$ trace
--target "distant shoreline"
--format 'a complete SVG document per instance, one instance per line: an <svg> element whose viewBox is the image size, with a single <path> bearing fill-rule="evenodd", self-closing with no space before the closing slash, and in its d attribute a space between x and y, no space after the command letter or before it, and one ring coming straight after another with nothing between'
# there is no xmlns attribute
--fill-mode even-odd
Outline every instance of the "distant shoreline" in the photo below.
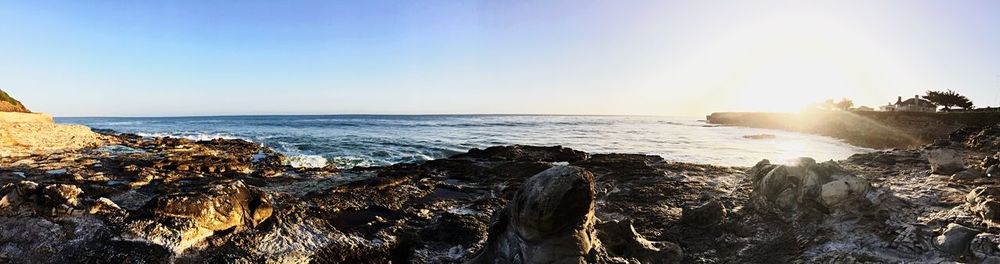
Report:
<svg viewBox="0 0 1000 264"><path fill-rule="evenodd" d="M815 134L837 138L857 146L873 148L910 148L922 146L943 138L960 129L968 127L980 127L1000 123L1000 112L971 112L933 113L921 112L829 111L825 112L791 113L769 112L723 112L713 113L707 116L708 123L713 124L746 127L775 129Z"/></svg>

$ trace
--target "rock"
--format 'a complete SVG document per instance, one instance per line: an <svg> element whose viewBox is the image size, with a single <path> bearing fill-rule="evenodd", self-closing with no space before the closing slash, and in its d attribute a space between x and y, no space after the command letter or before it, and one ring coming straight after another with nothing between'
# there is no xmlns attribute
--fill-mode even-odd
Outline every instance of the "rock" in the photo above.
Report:
<svg viewBox="0 0 1000 264"><path fill-rule="evenodd" d="M980 233L973 238L970 244L970 250L978 260L984 263L1000 263L1000 235L989 233Z"/></svg>
<svg viewBox="0 0 1000 264"><path fill-rule="evenodd" d="M24 215L34 213L33 206L37 201L37 196L39 185L36 183L29 181L22 181L17 183L9 183L0 188L0 212L0 216Z"/></svg>
<svg viewBox="0 0 1000 264"><path fill-rule="evenodd" d="M1000 176L1000 165L991 165L986 169L985 176L991 178Z"/></svg>
<svg viewBox="0 0 1000 264"><path fill-rule="evenodd" d="M757 134L753 135L746 135L742 138L756 140L775 139L776 137L775 135L771 134Z"/></svg>
<svg viewBox="0 0 1000 264"><path fill-rule="evenodd" d="M932 150L928 153L928 160L931 165L931 172L935 174L944 175L950 175L965 169L965 166L963 161L959 154L954 149L940 148Z"/></svg>
<svg viewBox="0 0 1000 264"><path fill-rule="evenodd" d="M726 208L717 200L713 199L696 207L686 207L682 209L682 213L681 222L699 228L704 228L713 226L723 221L727 214Z"/></svg>
<svg viewBox="0 0 1000 264"><path fill-rule="evenodd" d="M73 185L61 184L48 185L43 187L36 183L29 181L22 181L18 183L11 183L6 185L0 189L0 216L9 216L40 215L53 216L66 215L72 213L80 203L77 197L84 192L80 188Z"/></svg>
<svg viewBox="0 0 1000 264"><path fill-rule="evenodd" d="M593 174L581 168L570 166L559 166L544 171L528 179L517 193L508 210L503 210L491 227L485 248L473 259L471 263L587 263L596 261L595 250L601 247L596 235L594 225L595 188Z"/></svg>
<svg viewBox="0 0 1000 264"><path fill-rule="evenodd" d="M976 169L969 169L953 174L951 177L952 180L967 180L979 178L983 176L983 172Z"/></svg>
<svg viewBox="0 0 1000 264"><path fill-rule="evenodd" d="M935 246L941 251L953 255L961 255L968 251L970 244L979 232L979 231L958 224L950 223L942 234L935 238Z"/></svg>
<svg viewBox="0 0 1000 264"><path fill-rule="evenodd" d="M261 191L255 190L248 187L240 181L232 183L212 186L196 192L186 192L157 197L147 203L144 207L154 213L169 216L192 219L200 227L214 231L224 230L236 227L255 227L271 216L272 209L269 195Z"/></svg>
<svg viewBox="0 0 1000 264"><path fill-rule="evenodd" d="M810 158L801 158L793 165L772 165L769 161L763 160L748 171L753 184L752 199L763 208L771 208L786 212L815 211L824 213L853 211L870 202L864 197L870 187L865 179L851 174L832 161L817 164Z"/></svg>
<svg viewBox="0 0 1000 264"><path fill-rule="evenodd" d="M87 211L90 214L115 214L119 213L124 210L108 198L101 197L93 203Z"/></svg>
<svg viewBox="0 0 1000 264"><path fill-rule="evenodd" d="M980 217L987 226L994 227L1000 227L1000 187L979 187L971 191L966 197L967 208L974 214Z"/></svg>
<svg viewBox="0 0 1000 264"><path fill-rule="evenodd" d="M518 161L534 161L557 162L572 162L581 161L589 158L589 154L582 152L559 146L546 147L516 145L512 146L505 146L491 147L484 149L472 149L467 153L454 156L451 159L474 159L495 160Z"/></svg>
<svg viewBox="0 0 1000 264"><path fill-rule="evenodd" d="M663 241L650 241L635 231L631 221L613 221L597 225L599 239L609 252L618 256L625 256L639 263L680 263L684 257L681 247L674 243Z"/></svg>
<svg viewBox="0 0 1000 264"><path fill-rule="evenodd" d="M984 158L980 165L981 169L986 169L994 165L1000 164L1000 159L997 158L997 155L1000 155L1000 153L999 153L992 156L988 156Z"/></svg>

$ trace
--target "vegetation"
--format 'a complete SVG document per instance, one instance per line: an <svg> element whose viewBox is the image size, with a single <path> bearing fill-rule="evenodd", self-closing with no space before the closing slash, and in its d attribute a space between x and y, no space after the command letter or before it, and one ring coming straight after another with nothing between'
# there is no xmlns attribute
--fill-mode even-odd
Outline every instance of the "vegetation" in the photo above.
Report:
<svg viewBox="0 0 1000 264"><path fill-rule="evenodd" d="M10 103L14 105L21 105L21 103L15 99L13 98L5 92L1 90L0 91L0 101Z"/></svg>
<svg viewBox="0 0 1000 264"><path fill-rule="evenodd" d="M854 105L853 101L843 97L840 101L835 101L832 99L828 99L821 103L813 106L813 108L820 110L832 111L834 110L847 111L852 109Z"/></svg>
<svg viewBox="0 0 1000 264"><path fill-rule="evenodd" d="M955 92L951 90L944 91L927 91L926 95L923 96L923 98L938 106L942 106L944 111L950 111L952 106L956 106L963 109L969 110L973 108L973 103L966 97Z"/></svg>

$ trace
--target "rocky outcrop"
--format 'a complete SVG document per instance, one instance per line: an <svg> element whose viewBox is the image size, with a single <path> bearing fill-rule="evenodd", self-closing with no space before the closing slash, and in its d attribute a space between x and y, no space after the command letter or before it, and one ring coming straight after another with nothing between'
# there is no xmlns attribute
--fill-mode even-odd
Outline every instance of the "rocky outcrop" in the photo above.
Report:
<svg viewBox="0 0 1000 264"><path fill-rule="evenodd" d="M0 157L18 157L49 154L54 152L71 151L101 146L108 142L109 137L92 132L88 127L77 125L54 124L51 117L43 114L13 113L0 113Z"/></svg>
<svg viewBox="0 0 1000 264"><path fill-rule="evenodd" d="M763 161L749 169L671 162L657 156L630 154L590 154L560 147L509 146L488 148L425 163L344 169L287 167L281 154L250 142L238 140L195 141L116 134L111 145L95 149L0 159L0 258L0 262L27 263L105 262L168 263L446 263L485 262L704 263L987 262L1000 258L996 231L995 179L987 177L962 179L931 173L930 149L953 148L959 161L984 161L979 167L997 166L986 154L961 147L959 139L921 149L879 151L855 155L844 161L818 163L807 157L785 165Z"/></svg>
<svg viewBox="0 0 1000 264"><path fill-rule="evenodd" d="M963 161L956 150L945 148L939 148L928 151L928 160L931 165L931 172L936 174L945 175L951 175L965 170L965 166Z"/></svg>
<svg viewBox="0 0 1000 264"><path fill-rule="evenodd" d="M865 179L854 175L842 168L837 163L832 161L817 163L812 158L802 158L792 165L775 165L764 159L749 170L753 188L752 197L761 208L776 209L776 211L798 213L853 213L871 203L865 198L870 186Z"/></svg>
<svg viewBox="0 0 1000 264"><path fill-rule="evenodd" d="M591 173L579 167L561 166L546 170L528 179L516 195L509 209L502 212L492 225L485 249L472 263L592 263L598 261L603 248L596 236L594 210L595 195L594 190L594 179Z"/></svg>

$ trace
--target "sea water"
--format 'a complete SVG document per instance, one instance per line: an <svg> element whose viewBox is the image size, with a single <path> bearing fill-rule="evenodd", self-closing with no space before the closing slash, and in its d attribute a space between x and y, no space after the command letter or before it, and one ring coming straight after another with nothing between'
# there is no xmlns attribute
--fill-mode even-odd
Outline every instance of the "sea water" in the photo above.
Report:
<svg viewBox="0 0 1000 264"><path fill-rule="evenodd" d="M249 140L287 154L295 167L315 167L330 164L343 167L384 165L403 162L417 162L446 157L465 152L472 148L517 144L538 145L559 145L592 153L632 153L658 155L668 160L728 166L751 166L762 159L781 161L803 156L814 157L817 161L844 159L854 154L873 150L850 145L834 138L775 130L711 125L697 118L630 116L544 116L522 115L325 115L321 116L249 116L122 118L92 117L56 118L56 122L80 124L121 133L132 133L147 137L169 136L200 140L219 138ZM753 139L746 136L762 134L773 135Z"/></svg>

